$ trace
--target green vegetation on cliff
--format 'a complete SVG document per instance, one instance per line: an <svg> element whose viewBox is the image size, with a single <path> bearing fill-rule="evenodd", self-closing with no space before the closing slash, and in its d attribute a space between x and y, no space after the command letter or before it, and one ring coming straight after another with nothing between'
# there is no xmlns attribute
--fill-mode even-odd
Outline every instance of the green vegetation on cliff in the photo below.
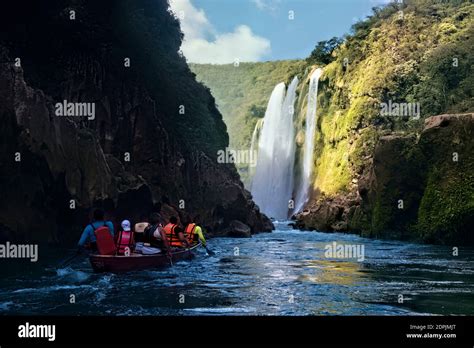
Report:
<svg viewBox="0 0 474 348"><path fill-rule="evenodd" d="M316 165L316 175L315 185L320 191L329 195L334 195L350 186L349 178L359 171L363 158L370 155L375 143L367 144L359 139L362 132L374 133L368 129L376 129L378 133L385 131L415 132L421 130L423 118L446 112L465 112L474 109L472 66L474 62L472 50L474 43L474 5L466 2L454 1L417 1L406 1L404 5L390 4L382 9L375 9L373 15L365 21L354 25L352 34L332 52L333 60L325 67L321 82L321 102L318 114L321 119L320 130L325 141ZM398 103L420 103L420 118L404 116L380 116L380 104L389 102ZM313 56L308 59L309 63L322 63ZM344 160L345 153L349 155L348 161Z"/></svg>
<svg viewBox="0 0 474 348"><path fill-rule="evenodd" d="M423 133L419 142L419 146L425 155L426 171L426 186L419 206L417 231L421 239L436 243L447 241L454 243L460 241L474 245L474 236L471 229L474 224L474 161L472 157L474 150L474 114L443 119L439 126L430 128Z"/></svg>
<svg viewBox="0 0 474 348"><path fill-rule="evenodd" d="M332 52L332 62L325 67L321 81L320 108L317 113L320 120L320 138L324 138L315 165L315 189L327 196L337 196L351 189L354 180L364 179L373 169L370 159L381 135L395 133L399 136L421 133L424 118L438 114L474 111L472 67L474 63L474 4L460 1L432 1L414 0L399 4L390 4L382 9L375 9L373 16L353 27L353 33ZM416 141L399 140L401 145L389 148L381 159L390 171L377 173L373 196L365 204L366 218L348 222L351 227L362 230L366 235L405 238L415 238L413 234L407 236L407 231L420 231L416 236L425 241L438 242L459 240L474 212L474 193L470 187L472 159L464 157L465 163L454 172L445 156L453 152L450 142L453 134L447 131L444 139L431 139L427 146L419 148ZM419 115L381 115L381 103L412 103L419 105ZM433 160L425 152L435 146L442 150L435 152ZM308 63L321 63L315 57L308 58ZM464 134L457 137L462 141L472 141ZM397 207L398 200L403 200L403 210ZM422 175L423 170L429 172L428 179ZM472 123L467 123L466 127L472 127Z"/></svg>

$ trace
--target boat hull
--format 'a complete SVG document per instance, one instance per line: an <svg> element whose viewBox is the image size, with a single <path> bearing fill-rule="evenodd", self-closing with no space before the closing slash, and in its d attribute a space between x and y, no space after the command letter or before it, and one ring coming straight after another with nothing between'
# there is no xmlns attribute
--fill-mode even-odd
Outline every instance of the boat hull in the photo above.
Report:
<svg viewBox="0 0 474 348"><path fill-rule="evenodd" d="M99 255L95 254L90 256L89 259L94 272L99 273L105 272L116 273L121 273L133 271L137 271L145 269L165 267L170 266L175 262L182 260L189 260L195 257L193 251L198 248L200 244L198 244L189 249L172 252L171 259L166 255L162 254L153 255L131 254L130 256L116 255Z"/></svg>

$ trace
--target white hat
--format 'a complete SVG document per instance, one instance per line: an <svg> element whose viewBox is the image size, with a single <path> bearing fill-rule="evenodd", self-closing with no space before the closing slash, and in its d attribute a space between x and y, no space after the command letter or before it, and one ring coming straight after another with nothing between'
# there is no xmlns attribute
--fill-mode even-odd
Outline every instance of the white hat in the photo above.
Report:
<svg viewBox="0 0 474 348"><path fill-rule="evenodd" d="M129 220L123 220L121 224L121 228L122 227L124 231L130 231L131 229L131 225Z"/></svg>

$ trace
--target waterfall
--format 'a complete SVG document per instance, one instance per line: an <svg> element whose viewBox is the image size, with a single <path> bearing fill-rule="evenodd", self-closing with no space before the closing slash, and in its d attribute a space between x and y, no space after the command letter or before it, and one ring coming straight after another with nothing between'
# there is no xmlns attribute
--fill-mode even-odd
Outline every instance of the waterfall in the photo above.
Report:
<svg viewBox="0 0 474 348"><path fill-rule="evenodd" d="M258 141L261 130L263 123L264 119L262 118L257 121L252 135L251 142L250 152L253 153L253 152L258 150L257 145L258 147Z"/></svg>
<svg viewBox="0 0 474 348"><path fill-rule="evenodd" d="M301 178L296 195L294 212L296 213L302 210L309 198L310 194L310 187L312 183L312 172L314 164L313 161L314 147L314 143L316 124L317 98L318 88L318 83L323 69L317 68L312 74L310 78L310 84L308 94L308 100L306 116L305 139L304 146L303 161L301 161Z"/></svg>
<svg viewBox="0 0 474 348"><path fill-rule="evenodd" d="M296 148L296 138L294 120L295 110L294 106L296 99L296 91L299 81L295 76L289 87L287 93L283 106L283 113L284 127L288 129L288 136L284 144L286 148L285 158L288 158L288 163L285 168L288 179L287 189L283 198L286 198L286 205L285 218L288 218L289 209L288 208L289 200L292 199L294 180L294 171Z"/></svg>
<svg viewBox="0 0 474 348"><path fill-rule="evenodd" d="M264 118L260 118L256 123L254 130L252 134L250 152L251 156L256 159L255 162L250 165L249 170L249 176L251 179L254 177L255 173L255 169L258 162L258 141L260 137L261 131L263 124ZM252 187L252 180L251 182L250 187Z"/></svg>
<svg viewBox="0 0 474 348"><path fill-rule="evenodd" d="M258 144L258 159L252 183L252 194L256 203L265 214L276 219L286 219L288 215L288 202L291 197L293 186L293 173L295 150L295 134L293 121L294 109L298 80L296 76L289 87L285 98L285 83L280 83L274 89L268 103Z"/></svg>

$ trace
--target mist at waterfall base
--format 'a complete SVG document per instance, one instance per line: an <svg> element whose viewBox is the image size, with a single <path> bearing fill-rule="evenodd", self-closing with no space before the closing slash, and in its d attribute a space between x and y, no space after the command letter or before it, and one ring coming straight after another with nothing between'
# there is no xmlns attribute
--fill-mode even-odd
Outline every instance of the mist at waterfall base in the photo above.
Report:
<svg viewBox="0 0 474 348"><path fill-rule="evenodd" d="M295 102L297 98L296 93L299 81L297 77L293 79L286 92L284 82L276 85L270 97L263 121L263 126L261 121L257 122L252 136L251 151L258 150L257 165L252 178L251 191L255 202L265 214L277 220L286 219L293 213L300 212L309 198L311 182L313 162L314 140L316 125L317 97L318 83L322 70L317 68L310 77L305 127L305 140L303 152L303 157L299 162L301 168L295 168L296 145L295 114ZM300 173L298 182L295 181L295 171ZM291 209L290 201L294 199L294 209Z"/></svg>

